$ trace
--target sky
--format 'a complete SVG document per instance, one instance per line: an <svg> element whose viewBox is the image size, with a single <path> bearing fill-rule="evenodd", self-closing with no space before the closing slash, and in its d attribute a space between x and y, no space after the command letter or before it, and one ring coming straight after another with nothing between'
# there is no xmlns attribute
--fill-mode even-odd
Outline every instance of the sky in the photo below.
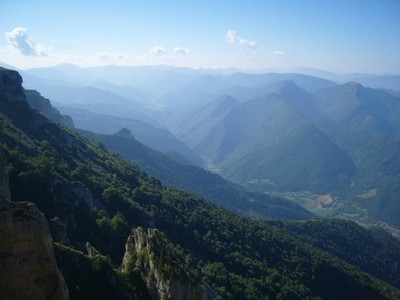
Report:
<svg viewBox="0 0 400 300"><path fill-rule="evenodd" d="M359 73L384 74L400 74L400 0L246 0L192 0L145 0L141 1L117 0L110 1L68 0L0 0L0 62L22 69L50 66L62 63L71 63L81 66L120 65L168 65L197 68L237 68L243 70L285 70L295 68L315 68L340 74Z"/></svg>

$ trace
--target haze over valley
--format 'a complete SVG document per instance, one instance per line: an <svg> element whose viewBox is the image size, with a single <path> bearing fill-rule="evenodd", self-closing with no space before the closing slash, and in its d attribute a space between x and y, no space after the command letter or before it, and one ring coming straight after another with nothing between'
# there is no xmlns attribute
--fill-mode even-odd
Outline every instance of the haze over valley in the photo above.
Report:
<svg viewBox="0 0 400 300"><path fill-rule="evenodd" d="M392 188L397 185L398 165L388 163L397 159L400 131L400 108L396 90L388 90L386 85L379 86L380 78L369 84L377 88L371 88L355 81L341 83L314 76L295 73L268 73L254 74L234 71L230 74L216 70L209 71L168 67L111 67L81 68L71 65L61 65L49 68L35 69L23 71L27 76L24 86L31 89L41 90L63 114L71 116L76 128L86 130L99 134L113 135L123 129L128 129L133 138L149 147L174 157L179 162L202 167L250 190L288 198L297 202L318 215L349 218L358 222L383 226L397 232L399 208L396 193ZM127 79L118 78L119 84L107 81L107 69L115 73L121 68ZM158 178L162 176L156 168L147 170L143 164L146 171ZM139 71L149 75L143 76L139 82L131 81ZM130 95L123 95L127 90L136 91ZM136 157L127 157L140 164ZM154 72L158 79L153 82Z"/></svg>

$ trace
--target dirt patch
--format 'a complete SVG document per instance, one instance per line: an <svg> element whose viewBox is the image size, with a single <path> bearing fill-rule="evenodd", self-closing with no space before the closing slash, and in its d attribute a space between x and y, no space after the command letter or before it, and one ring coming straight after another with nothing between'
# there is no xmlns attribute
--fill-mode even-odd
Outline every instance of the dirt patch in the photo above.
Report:
<svg viewBox="0 0 400 300"><path fill-rule="evenodd" d="M317 198L318 205L319 204L325 206L330 205L334 201L330 194L325 194L327 195L322 195Z"/></svg>
<svg viewBox="0 0 400 300"><path fill-rule="evenodd" d="M365 191L361 194L358 194L357 196L363 199L368 199L376 196L378 188L374 188L367 191Z"/></svg>

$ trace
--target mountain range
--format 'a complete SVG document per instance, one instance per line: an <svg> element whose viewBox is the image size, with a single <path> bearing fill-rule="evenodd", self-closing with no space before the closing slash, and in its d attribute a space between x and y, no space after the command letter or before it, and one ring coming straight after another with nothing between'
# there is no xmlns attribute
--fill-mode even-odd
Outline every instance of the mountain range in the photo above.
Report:
<svg viewBox="0 0 400 300"><path fill-rule="evenodd" d="M195 164L202 165L203 163L201 158L183 142L167 130L153 126L148 123L132 118L124 118L110 115L98 114L87 110L60 106L56 108L63 113L72 117L78 129L79 128L101 134L113 134L124 128L129 129L134 135L137 140L150 147L163 152L173 152L178 154Z"/></svg>
<svg viewBox="0 0 400 300"><path fill-rule="evenodd" d="M267 73L251 74L232 69L220 70L199 70L164 66L122 67L114 66L82 68L71 65L60 65L52 67L23 71L26 87L49 91L51 97L42 92L45 97L64 100L54 103L63 113L71 114L78 128L87 129L100 133L112 134L125 127L129 129L138 141L163 152L172 150L186 157L195 164L202 166L252 190L293 200L319 215L349 218L365 224L378 225L400 235L398 216L400 212L398 180L400 171L396 162L399 156L399 101L396 75L372 75L364 74L338 75L318 70L291 70L287 73ZM92 95L82 91L96 91ZM90 97L87 103L82 95ZM172 145L168 149L162 145Z"/></svg>
<svg viewBox="0 0 400 300"><path fill-rule="evenodd" d="M20 75L14 71L0 69L0 190L1 236L0 247L3 259L0 269L8 275L0 277L0 298L5 299L26 298L69 299L184 299L257 299L261 298L326 299L395 299L400 298L398 274L399 242L380 230L375 231L363 228L353 222L318 220L307 222L268 222L236 215L191 194L163 186L156 178L148 176L136 166L106 149L104 144L91 141L64 126L51 121L28 104ZM29 270L21 282L21 270ZM125 130L118 135L128 135Z"/></svg>
<svg viewBox="0 0 400 300"><path fill-rule="evenodd" d="M400 99L383 91L364 87L358 83L349 83L321 89L314 93L309 93L299 87L292 81L282 81L263 88L263 94L256 90L256 98L242 97L237 88L230 94L218 98L176 120L172 131L208 162L212 168L227 178L253 189L275 193L287 191L309 191L322 195L328 195L329 201L323 204L322 210L331 211L331 215L356 216L360 219L373 215L373 219L399 225L397 216L400 212L397 190L400 170L396 162L399 151L399 117ZM321 210L321 203L315 202L314 210ZM368 214L362 213L367 208ZM308 204L314 201L310 198ZM313 209L312 204L308 208Z"/></svg>
<svg viewBox="0 0 400 300"><path fill-rule="evenodd" d="M176 132L190 146L201 155L209 158L226 177L243 184L254 182L269 182L272 186L277 184L288 190L303 190L310 189L324 191L335 185L340 175L351 176L354 171L351 160L345 153L325 136L307 119L302 115L300 110L310 104L299 102L310 100L305 98L292 97L289 95L296 95L296 87L290 83L285 83L280 94L271 93L264 97L250 101L242 102L237 105L230 106L235 103L228 98L217 99L215 103L210 104L215 108L210 110L210 106L206 106L203 111L193 113L198 116L205 115L205 119L200 119L195 122L193 128L188 123L184 122L184 132ZM211 124L211 130L204 129ZM213 116L211 122L206 118ZM205 111L211 111L208 115ZM195 139L192 143L189 139Z"/></svg>

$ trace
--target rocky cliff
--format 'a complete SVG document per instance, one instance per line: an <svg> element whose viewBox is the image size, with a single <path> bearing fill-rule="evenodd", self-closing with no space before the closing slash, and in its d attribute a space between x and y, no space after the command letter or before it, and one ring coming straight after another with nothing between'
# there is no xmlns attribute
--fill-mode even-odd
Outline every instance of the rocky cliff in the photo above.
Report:
<svg viewBox="0 0 400 300"><path fill-rule="evenodd" d="M139 271L145 282L153 300L179 299L192 300L202 300L221 299L214 290L198 280L191 274L185 271L183 267L174 262L171 252L162 238L160 232L156 229L145 229L138 227L133 230L126 243L126 251L123 259L122 266L124 272Z"/></svg>
<svg viewBox="0 0 400 300"><path fill-rule="evenodd" d="M50 102L35 91L27 91L23 89L21 76L15 71L0 68L0 115L1 143L8 146L29 151L30 156L37 157L43 149L38 149L39 140L43 142L40 147L46 144L52 144L64 149L67 148L74 153L87 151L85 144L79 141L70 133L50 120L54 119L60 123L64 123L58 120L63 117L56 109L51 106ZM80 182L67 180L56 176L49 176L49 169L42 173L47 180L30 180L24 183L24 187L17 187L15 175L13 185L13 202L30 200L36 203L40 210L49 217L52 234L55 241L70 244L69 233L78 231L78 224L75 215L78 211L83 219L92 212L94 201L91 191ZM0 183L1 190L5 193L4 198L10 199L10 194L6 184ZM39 165L27 167L34 173ZM44 162L48 162L52 159L48 155L44 158ZM85 237L79 242L84 248ZM33 110L32 106L38 110ZM75 162L80 161L75 158Z"/></svg>
<svg viewBox="0 0 400 300"><path fill-rule="evenodd" d="M18 72L10 70L5 69L0 67L0 89L2 101L14 102L25 101L25 95L22 88L22 78Z"/></svg>
<svg viewBox="0 0 400 300"><path fill-rule="evenodd" d="M44 216L33 203L13 203L4 201L0 208L0 299L4 300L35 299L68 299L68 291L63 278L56 264L54 256L53 241L51 237L47 221Z"/></svg>
<svg viewBox="0 0 400 300"><path fill-rule="evenodd" d="M0 299L4 300L41 299L68 299L68 291L63 278L56 264L54 256L53 242L47 221L44 216L34 204L26 202L14 203L7 201L10 197L6 168L7 162L5 155L0 148Z"/></svg>
<svg viewBox="0 0 400 300"><path fill-rule="evenodd" d="M34 90L25 90L25 94L28 102L31 106L49 119L55 122L66 126L74 129L73 121L70 116L63 115L55 108L51 105L50 100L42 96L38 91Z"/></svg>

